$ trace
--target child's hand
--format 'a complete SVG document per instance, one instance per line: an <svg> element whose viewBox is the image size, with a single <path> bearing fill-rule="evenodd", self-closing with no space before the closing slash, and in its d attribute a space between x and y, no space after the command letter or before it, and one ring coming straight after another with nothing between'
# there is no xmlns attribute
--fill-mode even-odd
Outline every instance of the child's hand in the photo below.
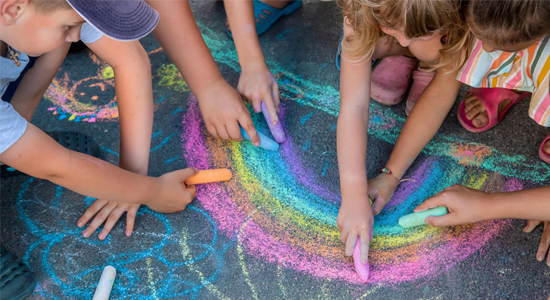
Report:
<svg viewBox="0 0 550 300"><path fill-rule="evenodd" d="M368 197L365 199L358 199L352 202L342 202L337 219L337 225L341 233L341 241L346 244L345 255L350 257L353 253L357 238L359 236L361 240L361 263L365 264L368 258L369 246L370 241L373 235L373 226L374 218Z"/></svg>
<svg viewBox="0 0 550 300"><path fill-rule="evenodd" d="M273 125L278 124L278 116L280 100L279 97L279 87L272 74L265 64L262 66L243 70L240 77L237 90L243 96L247 99L249 103L253 106L254 112L258 113L261 112L261 102L263 101L267 106Z"/></svg>
<svg viewBox="0 0 550 300"><path fill-rule="evenodd" d="M155 179L156 179L156 196L155 196L147 202L147 206L153 210L162 213L172 213L184 210L189 203L193 200L196 194L195 186L191 185L185 185L184 180L190 176L195 174L199 171L194 168L187 168L187 169L175 171L170 173L167 173Z"/></svg>
<svg viewBox="0 0 550 300"><path fill-rule="evenodd" d="M209 133L216 138L220 138L227 140L241 141L242 139L239 124L245 129L255 146L259 146L260 141L252 121L249 113L238 92L229 85L225 80L221 79L200 93L196 94L206 127Z"/></svg>
<svg viewBox="0 0 550 300"><path fill-rule="evenodd" d="M373 210L374 215L378 215L381 211L385 205L391 198L396 188L399 183L397 179L391 175L382 173L376 177L368 181L368 194L370 198L374 201L372 210Z"/></svg>
<svg viewBox="0 0 550 300"><path fill-rule="evenodd" d="M425 222L430 225L438 227L443 226L448 226L464 224L469 224L484 220L488 210L489 200L488 198L489 194L484 192L459 185L455 185L445 189L433 197L428 199L417 207L413 212L418 212L437 207L447 207L449 213L445 215L437 217L430 217L426 218Z"/></svg>
<svg viewBox="0 0 550 300"><path fill-rule="evenodd" d="M96 200L86 211L78 221L78 227L82 227L86 224L93 218L93 220L82 234L86 238L96 231L98 227L105 223L105 225L98 236L99 240L104 240L110 232L116 223L120 218L124 212L127 212L126 225L126 236L130 236L133 231L134 223L136 214L140 206L139 204L134 204L111 202L103 200Z"/></svg>
<svg viewBox="0 0 550 300"><path fill-rule="evenodd" d="M550 268L550 253L548 253L550 246L550 222L546 221L548 222L544 222L544 228L540 243L537 254L537 260L542 262L547 254L548 254L547 264ZM536 227L543 222L541 221L529 220L523 230L524 232L529 233Z"/></svg>

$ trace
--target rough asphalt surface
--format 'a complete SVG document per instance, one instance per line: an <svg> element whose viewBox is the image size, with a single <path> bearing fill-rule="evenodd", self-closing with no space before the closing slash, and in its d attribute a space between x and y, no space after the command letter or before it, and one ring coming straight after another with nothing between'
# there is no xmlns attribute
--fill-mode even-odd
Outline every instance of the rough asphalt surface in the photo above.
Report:
<svg viewBox="0 0 550 300"><path fill-rule="evenodd" d="M142 206L136 221L134 235L130 238L124 236L125 222L123 217L105 241L99 241L96 234L87 239L81 236L82 229L76 226L77 220L93 200L56 186L46 181L20 176L1 181L1 242L11 251L24 259L37 277L39 284L30 299L91 299L104 266L110 264L117 268L118 274L112 294L112 299L377 299L547 299L550 294L550 267L534 259L542 231L540 226L528 235L522 232L523 220L504 221L487 227L494 231L485 239L471 238L468 245L458 243L443 253L427 255L435 259L428 262L418 260L414 266L423 275L398 273L399 255L374 268L373 273L393 274L392 280L377 277L376 282L361 284L347 276L352 269L352 261L343 257L343 246L334 261L344 261L346 266L341 273L300 268L301 263L279 263L255 251L249 241L221 229L226 224L219 212L203 205L208 199L195 200L185 212L169 215L157 214ZM332 102L313 92L312 85L324 87L321 91L338 89L339 73L334 64L334 58L341 31L340 10L334 2L319 2L305 5L295 13L282 19L260 39L265 54L284 91L292 86L303 92L288 92L283 102L287 131L297 149L303 149L303 162L331 193L339 194L336 149L336 118ZM470 164L467 170L507 182L518 179L524 187L541 186L550 179L550 168L538 160L537 148L548 132L527 116L528 100L514 107L502 123L488 133L472 134L463 129L455 118L458 101L439 133L452 140L440 139L450 147L456 142L484 146L492 151L492 166ZM153 176L189 166L184 133L190 130L181 121L196 107L188 102L189 92L181 80L176 83L162 80L169 77L169 60L163 52L152 53L155 112L149 175ZM104 160L117 164L119 130L116 117L87 122L63 110L68 105L58 104L51 98L42 100L32 122L46 131L65 130L84 132L94 137L102 147ZM239 74L235 69L236 59L232 43L224 32L225 14L221 2L203 1L193 3L195 15L224 76L235 87ZM87 51L69 55L57 77L58 83L69 82L66 92L79 80L96 76L106 66L93 62ZM395 141L394 134L386 139L372 127L369 138L368 172L370 178L384 165ZM105 107L114 96L114 88L107 86L103 93L94 82L104 80L98 77L79 86L72 96L84 105ZM391 114L397 131L405 117L404 103L391 108L376 106L371 110ZM149 52L160 47L150 35L141 42ZM423 187L432 195L445 187L425 181ZM393 240L388 248L399 249L398 234L389 232L385 236ZM418 161L431 161L443 154L427 151ZM440 239L438 244L429 244L421 249L429 252L449 241ZM309 235L312 242L320 244L320 237L315 232ZM459 161L445 157L447 165L459 165ZM482 189L494 191L496 186L482 185ZM293 84L286 82L288 74L292 74ZM458 234L469 234L466 228Z"/></svg>

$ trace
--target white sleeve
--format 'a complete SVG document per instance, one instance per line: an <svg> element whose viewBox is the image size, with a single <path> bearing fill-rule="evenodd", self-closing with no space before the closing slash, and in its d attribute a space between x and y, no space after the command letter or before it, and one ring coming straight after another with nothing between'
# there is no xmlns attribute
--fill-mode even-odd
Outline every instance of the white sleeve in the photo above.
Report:
<svg viewBox="0 0 550 300"><path fill-rule="evenodd" d="M86 22L82 25L81 29L80 40L85 43L91 43L95 42L100 39L103 35L102 33L88 23Z"/></svg>
<svg viewBox="0 0 550 300"><path fill-rule="evenodd" d="M27 127L27 121L14 110L10 103L0 100L0 155L9 148L18 140L19 140L24 133Z"/></svg>

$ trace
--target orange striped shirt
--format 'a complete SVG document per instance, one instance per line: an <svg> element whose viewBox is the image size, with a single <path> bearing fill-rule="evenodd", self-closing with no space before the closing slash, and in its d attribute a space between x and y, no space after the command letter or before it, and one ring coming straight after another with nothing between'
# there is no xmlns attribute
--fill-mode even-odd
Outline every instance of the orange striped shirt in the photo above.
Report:
<svg viewBox="0 0 550 300"><path fill-rule="evenodd" d="M550 83L549 79L550 75L550 37L546 36L528 48L517 52L507 52L501 51L487 52L483 50L482 43L477 38L473 38L470 44L469 57L466 63L457 76L458 80L473 87L495 87L511 89L519 91L525 91L533 93L529 109L529 116L542 126L550 127L550 102L549 87Z"/></svg>

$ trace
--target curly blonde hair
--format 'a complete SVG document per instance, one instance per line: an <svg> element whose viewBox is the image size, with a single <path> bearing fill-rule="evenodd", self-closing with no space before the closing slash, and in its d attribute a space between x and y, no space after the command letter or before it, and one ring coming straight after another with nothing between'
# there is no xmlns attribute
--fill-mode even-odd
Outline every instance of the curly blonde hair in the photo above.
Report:
<svg viewBox="0 0 550 300"><path fill-rule="evenodd" d="M347 19L348 25L352 27L355 33L354 35L346 38L342 43L342 49L352 55L360 58L360 62L371 57L379 40L386 35L382 32L381 27L403 31L406 38L411 39L430 35L438 31L442 36L441 42L443 47L440 51L441 55L439 61L428 65L432 70L453 64L453 70L459 69L467 58L467 44L469 32L461 6L461 0L343 0L344 15ZM359 40L358 46L354 47L349 46Z"/></svg>

